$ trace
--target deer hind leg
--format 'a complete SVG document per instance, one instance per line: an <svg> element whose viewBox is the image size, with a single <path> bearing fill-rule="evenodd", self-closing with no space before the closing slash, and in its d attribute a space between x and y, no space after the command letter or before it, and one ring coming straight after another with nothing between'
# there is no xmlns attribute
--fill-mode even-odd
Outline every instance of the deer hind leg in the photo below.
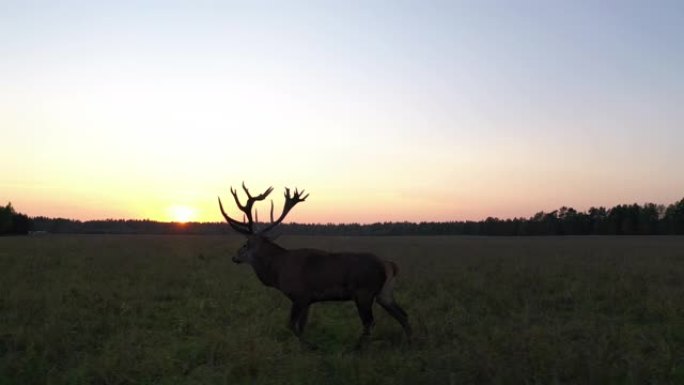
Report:
<svg viewBox="0 0 684 385"><path fill-rule="evenodd" d="M385 310L394 318L400 323L407 337L410 339L412 335L412 329L408 321L408 316L404 310L395 302L386 303L379 299L378 302L384 310Z"/></svg>
<svg viewBox="0 0 684 385"><path fill-rule="evenodd" d="M363 331L356 346L358 350L363 347L370 337L371 331L374 325L374 320L372 308L374 300L373 295L359 295L355 300L358 312L362 322L363 326Z"/></svg>
<svg viewBox="0 0 684 385"><path fill-rule="evenodd" d="M394 277L390 277L386 282L377 298L377 301L381 306L385 310L400 323L407 337L410 339L412 335L412 329L409 323L407 314L396 302L393 296L394 282Z"/></svg>

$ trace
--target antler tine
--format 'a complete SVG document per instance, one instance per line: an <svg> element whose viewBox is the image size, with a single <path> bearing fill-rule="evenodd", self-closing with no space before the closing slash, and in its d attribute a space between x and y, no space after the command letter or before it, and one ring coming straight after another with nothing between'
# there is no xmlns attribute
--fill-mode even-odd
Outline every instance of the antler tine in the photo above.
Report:
<svg viewBox="0 0 684 385"><path fill-rule="evenodd" d="M289 189L286 189L286 195L285 193L286 203L292 204L290 205L293 206L297 203L304 201L309 195L309 194L302 196L303 193L304 195L305 190L299 191L296 187L292 196L290 196L290 194Z"/></svg>
<svg viewBox="0 0 684 385"><path fill-rule="evenodd" d="M274 222L274 216L273 218L274 210L274 203L272 199L271 200L270 217L271 222Z"/></svg>
<svg viewBox="0 0 684 385"><path fill-rule="evenodd" d="M244 207L241 203L239 199L237 194L237 190L235 190L231 185L230 190L230 191L233 196L236 203L238 207L241 211L244 211Z"/></svg>
<svg viewBox="0 0 684 385"><path fill-rule="evenodd" d="M242 187L248 197L248 198L252 198L250 193L249 192L248 188L246 186L244 180L242 183Z"/></svg>
<svg viewBox="0 0 684 385"><path fill-rule="evenodd" d="M303 195L305 191L304 189L299 192L295 188L295 197L296 199L297 197L298 201L303 201L310 195L308 194L302 196ZM301 196L301 199L300 197Z"/></svg>
<svg viewBox="0 0 684 385"><path fill-rule="evenodd" d="M252 197L247 187L246 187L244 182L243 181L242 186L242 187L248 197L249 200L253 200L257 201L265 199L273 190L273 187L271 186L263 193L254 197Z"/></svg>
<svg viewBox="0 0 684 385"><path fill-rule="evenodd" d="M237 206L243 213L243 222L238 221L231 218L226 214L219 198L219 203L222 213L230 225L238 232L249 234L254 234L254 221L252 215L252 209L255 202L265 199L273 190L272 186L267 189L261 194L256 196L252 196L249 191L244 182L243 181L242 187L247 196L247 201L244 205L241 203L236 190L231 185L230 191L233 196Z"/></svg>
<svg viewBox="0 0 684 385"><path fill-rule="evenodd" d="M259 200L262 200L266 198L273 190L273 188L271 185L265 192L258 196L253 199Z"/></svg>
<svg viewBox="0 0 684 385"><path fill-rule="evenodd" d="M266 227L258 232L261 234L265 233L273 228L283 221L286 216L289 212L297 203L302 202L310 195L301 196L305 191L299 192L295 187L294 194L291 195L289 188L285 188L285 192L284 194L285 200L282 213L278 219L274 221L273 218L273 200L271 207L271 224Z"/></svg>
<svg viewBox="0 0 684 385"><path fill-rule="evenodd" d="M236 220L227 215L222 205L220 197L218 197L219 207L220 205L220 210L222 214L231 227L236 231L245 234L251 234L251 231L248 226L244 223Z"/></svg>

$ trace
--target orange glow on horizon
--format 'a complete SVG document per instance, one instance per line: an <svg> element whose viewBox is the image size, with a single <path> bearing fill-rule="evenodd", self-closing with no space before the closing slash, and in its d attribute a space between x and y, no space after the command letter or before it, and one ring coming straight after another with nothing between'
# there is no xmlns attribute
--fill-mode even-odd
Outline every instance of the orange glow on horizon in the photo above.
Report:
<svg viewBox="0 0 684 385"><path fill-rule="evenodd" d="M175 205L169 208L169 213L172 221L180 223L185 223L191 221L195 219L195 209L187 206L179 205Z"/></svg>
<svg viewBox="0 0 684 385"><path fill-rule="evenodd" d="M401 194L390 188L387 192L368 192L364 194L336 193L313 187L306 190L312 194L306 201L297 205L285 219L285 223L351 223L443 221L479 220L489 217L507 218L520 217L528 218L540 211L548 212L567 205L583 212L591 206L602 206L611 207L617 204L650 202L668 204L683 198L675 194L670 198L659 200L649 198L647 193L635 200L626 193L622 196L610 199L606 197L595 200L573 196L571 192L560 193L551 198L528 191L516 192L512 188L505 194L460 193L456 191L450 194L432 192L429 199L420 194ZM30 216L60 217L81 220L114 219L147 219L165 222L224 222L215 199L209 194L190 194L162 193L145 195L141 194L116 194L94 197L85 192L73 193L76 199L60 195L39 199L29 194L17 195L19 199L10 199L0 196L0 205L11 201L15 209ZM229 215L242 220L243 215L237 208L229 195L223 194L222 199ZM256 206L262 220L268 218L269 203L259 202ZM273 192L276 217L282 209L282 192ZM256 185L251 191L255 194L261 191Z"/></svg>

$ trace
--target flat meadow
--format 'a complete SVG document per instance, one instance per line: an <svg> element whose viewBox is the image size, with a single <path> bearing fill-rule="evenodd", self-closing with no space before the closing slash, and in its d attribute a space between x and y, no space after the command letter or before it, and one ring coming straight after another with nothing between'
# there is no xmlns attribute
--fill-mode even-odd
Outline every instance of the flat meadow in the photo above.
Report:
<svg viewBox="0 0 684 385"><path fill-rule="evenodd" d="M320 349L304 349L286 327L290 301L277 291L262 286L248 265L234 265L229 259L242 242L239 236L49 235L38 237L0 237L0 385L13 384L645 384L684 383L684 237L280 237L282 246L374 252L399 264L400 270L395 296L410 315L416 338L408 345L399 324L375 305L376 325L370 345L361 352L351 350L362 329L353 302L313 304L305 337Z"/></svg>

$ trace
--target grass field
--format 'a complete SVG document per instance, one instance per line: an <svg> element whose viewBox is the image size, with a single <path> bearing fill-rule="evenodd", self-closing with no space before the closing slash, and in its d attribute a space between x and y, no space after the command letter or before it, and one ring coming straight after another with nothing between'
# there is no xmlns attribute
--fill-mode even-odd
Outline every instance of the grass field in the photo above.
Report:
<svg viewBox="0 0 684 385"><path fill-rule="evenodd" d="M312 247L334 250L368 250L399 263L401 270L395 297L410 315L417 337L411 346L405 343L400 326L376 305L376 326L370 346L360 353L350 351L362 329L353 303L314 304L305 336L321 350L304 351L285 325L290 303L279 292L261 286L248 265L234 265L229 258L242 240L236 237L190 236L48 236L40 237L0 237L0 384L469 384L652 384L684 383L684 237L590 237L544 238L408 237L393 238L283 237L280 243L288 247Z"/></svg>

